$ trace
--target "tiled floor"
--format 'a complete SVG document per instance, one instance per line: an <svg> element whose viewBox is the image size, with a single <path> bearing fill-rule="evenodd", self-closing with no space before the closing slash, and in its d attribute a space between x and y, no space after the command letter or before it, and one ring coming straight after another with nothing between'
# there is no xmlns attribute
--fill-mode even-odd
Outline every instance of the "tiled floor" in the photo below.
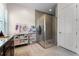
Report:
<svg viewBox="0 0 79 59"><path fill-rule="evenodd" d="M15 49L15 56L78 56L78 54L72 52L61 47L54 46L50 48L45 49L40 46L40 45L36 43L36 44L25 46L20 47L16 48Z"/></svg>

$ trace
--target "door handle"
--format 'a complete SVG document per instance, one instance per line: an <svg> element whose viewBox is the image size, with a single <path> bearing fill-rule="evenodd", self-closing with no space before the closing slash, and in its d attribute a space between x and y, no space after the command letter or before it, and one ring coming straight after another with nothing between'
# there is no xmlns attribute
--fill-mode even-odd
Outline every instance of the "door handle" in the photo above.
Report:
<svg viewBox="0 0 79 59"><path fill-rule="evenodd" d="M59 32L60 35L62 32Z"/></svg>

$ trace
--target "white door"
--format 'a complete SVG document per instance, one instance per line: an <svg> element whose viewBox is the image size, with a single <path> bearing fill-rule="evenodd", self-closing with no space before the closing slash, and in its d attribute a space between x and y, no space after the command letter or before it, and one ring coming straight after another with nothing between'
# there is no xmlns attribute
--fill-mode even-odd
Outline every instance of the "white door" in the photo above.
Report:
<svg viewBox="0 0 79 59"><path fill-rule="evenodd" d="M64 39L63 41L64 37L64 24L63 26L64 22L62 12L58 12L58 23L57 21L58 25L57 23L58 26L58 30L57 28L58 32L57 37L58 35L57 39L58 38L57 42L59 42L57 44L59 45L57 46L62 46L64 43Z"/></svg>
<svg viewBox="0 0 79 59"><path fill-rule="evenodd" d="M61 45L61 46L70 50L75 51L76 43L76 39L75 41L76 36L75 32L76 34L75 30L76 28L75 27L76 23L75 18L76 20L76 4L73 4L67 7L62 9L61 12L61 17L60 15L59 20L61 20L59 24L60 24L59 29L58 27L59 31L59 39L60 37L59 43L60 41L59 45Z"/></svg>

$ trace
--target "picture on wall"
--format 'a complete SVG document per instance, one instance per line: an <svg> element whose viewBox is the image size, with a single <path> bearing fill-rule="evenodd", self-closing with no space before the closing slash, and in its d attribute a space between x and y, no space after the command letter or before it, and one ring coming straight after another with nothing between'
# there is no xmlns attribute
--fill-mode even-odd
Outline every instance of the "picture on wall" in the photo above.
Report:
<svg viewBox="0 0 79 59"><path fill-rule="evenodd" d="M15 26L15 30L16 34L23 33L25 33L27 30L27 25L23 24L18 24Z"/></svg>

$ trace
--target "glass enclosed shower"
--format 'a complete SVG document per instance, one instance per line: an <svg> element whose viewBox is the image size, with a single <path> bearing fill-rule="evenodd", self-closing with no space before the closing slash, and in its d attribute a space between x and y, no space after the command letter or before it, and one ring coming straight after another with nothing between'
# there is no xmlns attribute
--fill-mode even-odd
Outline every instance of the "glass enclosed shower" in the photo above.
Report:
<svg viewBox="0 0 79 59"><path fill-rule="evenodd" d="M37 32L36 37L37 41L42 47L47 48L53 46L55 43L56 45L56 40L53 38L56 36L53 36L53 32L52 28L53 30L52 23L53 23L52 20L53 22L52 17L54 16L41 12L36 10L35 17L36 15L36 28Z"/></svg>

